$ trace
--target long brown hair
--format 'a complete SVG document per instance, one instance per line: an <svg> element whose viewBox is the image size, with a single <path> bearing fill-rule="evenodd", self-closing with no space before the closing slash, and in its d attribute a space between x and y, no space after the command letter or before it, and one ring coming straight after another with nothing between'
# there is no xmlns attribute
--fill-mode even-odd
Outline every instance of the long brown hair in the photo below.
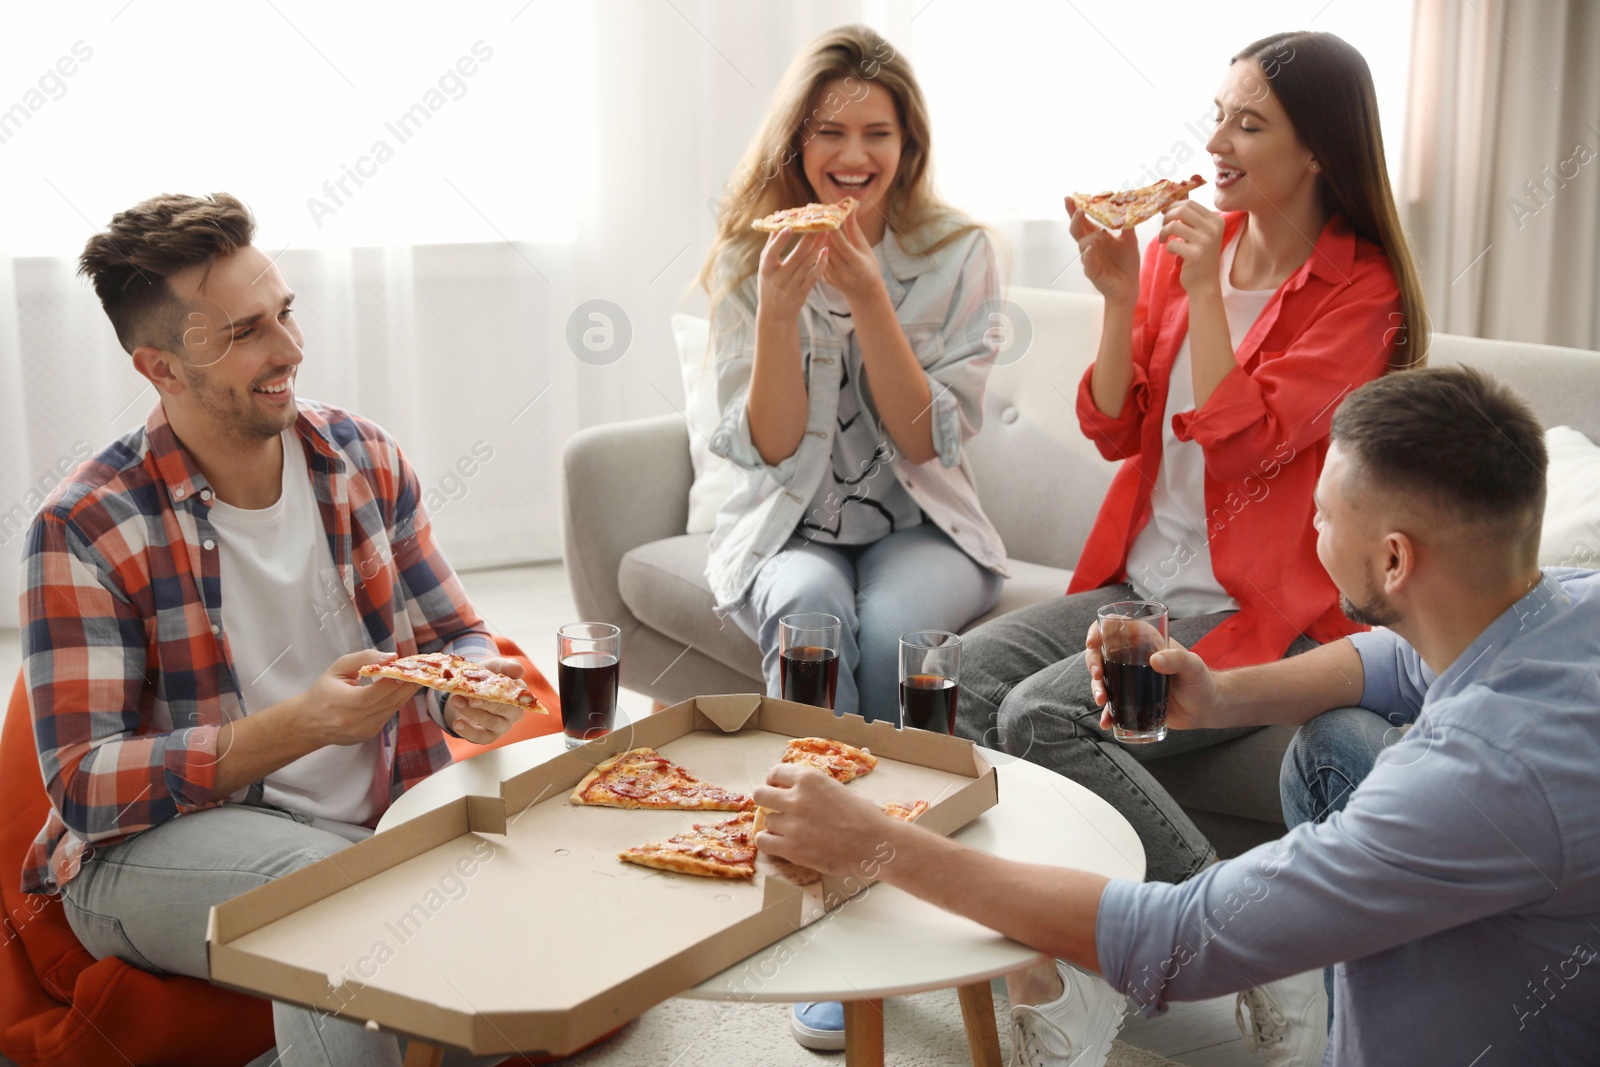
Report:
<svg viewBox="0 0 1600 1067"><path fill-rule="evenodd" d="M924 96L910 65L882 36L863 24L836 28L813 41L793 60L778 87L762 123L730 180L719 205L717 235L698 279L710 295L713 305L755 272L766 234L751 229L752 222L774 211L803 205L819 198L803 172L803 147L848 99L858 99L874 86L892 94L902 131L902 147L897 173L882 202L888 229L906 252L927 255L979 226L936 198L931 171L930 125ZM824 92L835 81L842 81L845 95Z"/></svg>
<svg viewBox="0 0 1600 1067"><path fill-rule="evenodd" d="M1384 249L1400 291L1401 321L1384 335L1391 348L1390 369L1404 369L1426 365L1430 328L1417 269L1399 219L1389 181L1373 80L1363 55L1340 37L1328 32L1297 31L1275 34L1248 45L1231 62L1248 59L1261 66L1298 136L1321 165L1316 188L1324 211L1342 216L1356 234Z"/></svg>

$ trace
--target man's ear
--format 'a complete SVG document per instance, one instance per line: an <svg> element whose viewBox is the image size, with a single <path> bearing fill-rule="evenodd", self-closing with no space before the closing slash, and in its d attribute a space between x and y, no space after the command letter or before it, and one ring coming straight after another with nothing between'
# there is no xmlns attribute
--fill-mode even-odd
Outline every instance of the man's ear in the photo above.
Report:
<svg viewBox="0 0 1600 1067"><path fill-rule="evenodd" d="M176 395L184 391L185 381L175 368L177 357L162 349L147 344L137 346L131 354L135 369L143 376L163 395Z"/></svg>
<svg viewBox="0 0 1600 1067"><path fill-rule="evenodd" d="M1385 537L1384 546L1385 555L1382 566L1384 593L1390 596L1400 593L1415 575L1417 560L1417 544L1409 535L1395 530Z"/></svg>

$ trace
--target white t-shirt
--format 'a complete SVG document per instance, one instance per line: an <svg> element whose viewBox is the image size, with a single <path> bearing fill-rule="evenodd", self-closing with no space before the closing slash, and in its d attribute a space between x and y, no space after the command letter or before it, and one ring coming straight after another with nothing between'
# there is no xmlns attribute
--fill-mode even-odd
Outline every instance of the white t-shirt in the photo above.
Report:
<svg viewBox="0 0 1600 1067"><path fill-rule="evenodd" d="M282 487L278 501L266 509L244 510L214 499L209 517L217 530L223 619L246 712L261 710L305 691L339 657L368 647L355 607L337 572L316 503L302 444L293 428L282 434L284 454ZM376 786L382 738L375 737L356 745L323 747L268 775L263 782L266 801L299 813L355 824L369 822L388 793Z"/></svg>
<svg viewBox="0 0 1600 1067"><path fill-rule="evenodd" d="M1151 499L1152 515L1131 546L1127 563L1128 582L1140 597L1166 604L1172 617L1188 617L1239 609L1239 603L1219 583L1212 567L1204 493L1205 460L1200 443L1179 440L1172 427L1173 416L1195 409L1190 339L1186 334L1173 365L1163 420L1163 453ZM1238 290L1231 285L1230 276L1238 241L1236 236L1224 249L1221 259L1221 289L1232 348L1242 341L1276 290Z"/></svg>

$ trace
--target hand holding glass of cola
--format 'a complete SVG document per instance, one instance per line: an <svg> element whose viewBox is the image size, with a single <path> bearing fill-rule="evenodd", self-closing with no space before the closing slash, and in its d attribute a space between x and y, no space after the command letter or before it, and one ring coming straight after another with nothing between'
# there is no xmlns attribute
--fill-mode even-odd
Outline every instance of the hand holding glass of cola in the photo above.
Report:
<svg viewBox="0 0 1600 1067"><path fill-rule="evenodd" d="M1157 671L1150 663L1151 655L1168 647L1168 611L1164 604L1142 601L1125 601L1106 605L1097 610L1104 664L1104 679L1115 739L1125 743L1150 743L1164 740L1167 731L1168 676Z"/></svg>

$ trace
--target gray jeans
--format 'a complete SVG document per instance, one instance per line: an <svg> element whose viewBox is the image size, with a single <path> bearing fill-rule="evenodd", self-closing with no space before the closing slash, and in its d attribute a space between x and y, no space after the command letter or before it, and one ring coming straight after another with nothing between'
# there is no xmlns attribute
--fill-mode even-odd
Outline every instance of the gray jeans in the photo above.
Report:
<svg viewBox="0 0 1600 1067"><path fill-rule="evenodd" d="M176 818L109 847L96 848L62 894L66 918L87 951L96 958L117 957L143 970L209 979L205 930L211 907L334 854L372 835L366 828L263 807L231 804ZM401 1067L402 1040L320 1010L274 1002L273 1013L278 1063L286 1067ZM499 1063L504 1057L470 1058L463 1053L448 1053L445 1062L461 1067Z"/></svg>
<svg viewBox="0 0 1600 1067"><path fill-rule="evenodd" d="M963 638L963 657L957 731L960 735L1063 774L1106 800L1132 823L1145 849L1148 880L1177 883L1186 880L1217 857L1213 845L1142 765L1146 761L1206 747L1248 733L1253 729L1171 731L1162 743L1124 746L1098 727L1101 709L1094 702L1083 652L1086 635L1101 605L1140 597L1126 584L1061 597L1013 611L982 625ZM1227 612L1170 620L1170 636L1189 647L1234 614ZM1303 636L1288 649L1291 655L1316 646Z"/></svg>

